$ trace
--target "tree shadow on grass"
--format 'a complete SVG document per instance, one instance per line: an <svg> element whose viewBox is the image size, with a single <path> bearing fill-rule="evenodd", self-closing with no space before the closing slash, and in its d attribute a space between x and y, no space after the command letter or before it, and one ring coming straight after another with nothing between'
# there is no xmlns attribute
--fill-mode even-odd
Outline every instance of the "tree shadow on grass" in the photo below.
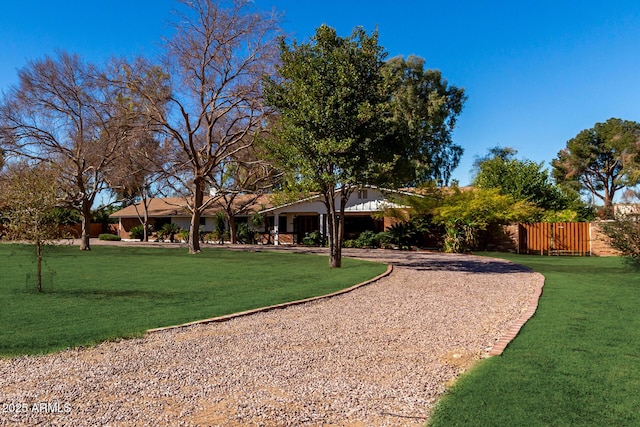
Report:
<svg viewBox="0 0 640 427"><path fill-rule="evenodd" d="M431 255L433 256L411 257L404 261L400 261L392 262L394 266L408 268L420 271L451 271L484 274L502 274L529 273L534 271L528 267L506 261L502 261L488 258L483 258L468 256L453 256Z"/></svg>

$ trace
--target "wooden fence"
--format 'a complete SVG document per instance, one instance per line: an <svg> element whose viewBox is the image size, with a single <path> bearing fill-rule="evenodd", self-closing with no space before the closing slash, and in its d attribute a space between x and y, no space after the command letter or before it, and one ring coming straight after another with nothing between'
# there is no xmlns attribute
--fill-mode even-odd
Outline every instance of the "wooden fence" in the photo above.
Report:
<svg viewBox="0 0 640 427"><path fill-rule="evenodd" d="M563 222L561 223L545 223L523 224L519 224L519 253L547 255L590 255L591 251L590 223Z"/></svg>

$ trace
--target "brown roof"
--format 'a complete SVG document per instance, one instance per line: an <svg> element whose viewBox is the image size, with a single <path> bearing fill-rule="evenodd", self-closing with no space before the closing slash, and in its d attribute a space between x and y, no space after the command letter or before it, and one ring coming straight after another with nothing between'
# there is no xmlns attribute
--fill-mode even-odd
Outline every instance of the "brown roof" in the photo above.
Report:
<svg viewBox="0 0 640 427"><path fill-rule="evenodd" d="M148 205L149 217L168 217L172 216L183 217L191 216L185 198L177 197L169 198L154 198L149 200ZM257 196L248 194L235 195L233 202L234 211L239 215L250 215L261 210L272 206L269 200L269 194ZM110 217L119 218L136 218L143 212L143 208L140 202L135 205L131 205L111 214ZM223 207L225 203L223 197L212 197L206 196L205 201L213 199L203 212L202 216L212 216L219 212L223 211Z"/></svg>

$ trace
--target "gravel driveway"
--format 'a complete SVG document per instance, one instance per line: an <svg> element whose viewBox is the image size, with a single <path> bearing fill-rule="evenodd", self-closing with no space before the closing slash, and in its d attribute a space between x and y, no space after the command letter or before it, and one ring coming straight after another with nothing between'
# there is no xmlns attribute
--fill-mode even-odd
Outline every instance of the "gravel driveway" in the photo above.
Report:
<svg viewBox="0 0 640 427"><path fill-rule="evenodd" d="M0 360L0 425L43 425L192 426L419 426L424 422L437 398L444 392L446 386L471 364L485 356L494 344L526 310L542 276L507 262L471 256L374 250L344 253L394 264L391 275L346 294L301 305L236 318L232 320L152 333L141 339L105 343L90 349L76 349L45 356Z"/></svg>

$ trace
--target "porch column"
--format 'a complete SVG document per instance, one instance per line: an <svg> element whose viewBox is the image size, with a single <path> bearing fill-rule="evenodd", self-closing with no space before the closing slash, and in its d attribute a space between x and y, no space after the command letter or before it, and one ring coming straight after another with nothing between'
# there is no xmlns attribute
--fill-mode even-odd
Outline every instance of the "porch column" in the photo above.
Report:
<svg viewBox="0 0 640 427"><path fill-rule="evenodd" d="M278 228L279 220L279 216L278 212L275 212L274 215L274 231L273 229L274 235L274 245L279 245L279 238L278 234L279 232Z"/></svg>
<svg viewBox="0 0 640 427"><path fill-rule="evenodd" d="M319 231L323 238L326 237L326 233L325 214L320 213L322 214L319 214Z"/></svg>

